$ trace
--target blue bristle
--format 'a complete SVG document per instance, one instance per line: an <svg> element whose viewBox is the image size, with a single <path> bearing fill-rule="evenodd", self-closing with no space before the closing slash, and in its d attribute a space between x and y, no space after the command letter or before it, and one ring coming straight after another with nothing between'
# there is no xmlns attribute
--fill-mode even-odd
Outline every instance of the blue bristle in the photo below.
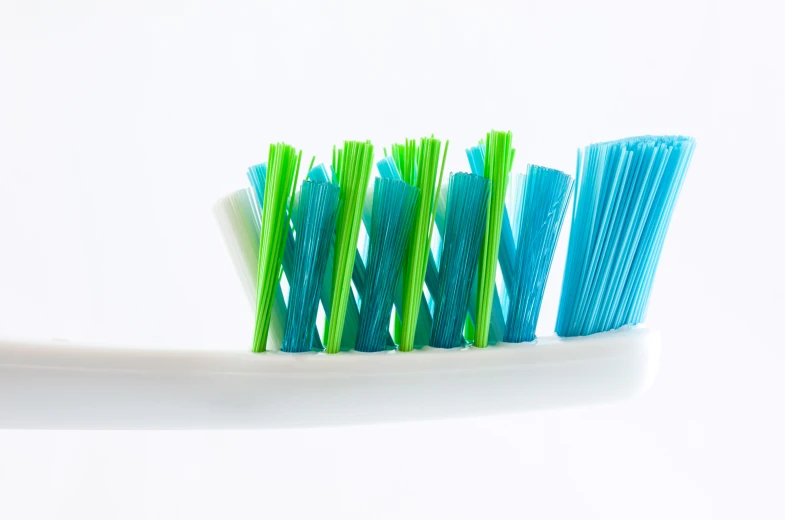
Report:
<svg viewBox="0 0 785 520"><path fill-rule="evenodd" d="M512 265L515 252L515 245L512 233L507 209L505 205L498 259L500 268L505 286L512 281ZM502 341L505 333L505 324L501 296L497 287L494 291L494 297L492 305L491 321L488 339L488 344L494 344ZM484 176L485 146L481 142L479 145L466 150L467 156L472 174L480 176ZM475 320L477 294L476 277L470 298L469 311L472 321Z"/></svg>
<svg viewBox="0 0 785 520"><path fill-rule="evenodd" d="M297 207L295 228L297 235L293 272L293 276L291 280L286 323L281 350L287 352L299 352L310 351L316 335L315 327L321 288L329 252L335 229L340 190L336 185L326 182L305 181L302 186Z"/></svg>
<svg viewBox="0 0 785 520"><path fill-rule="evenodd" d="M308 179L318 182L332 182L333 176L331 168L323 164L319 164L311 169L308 173Z"/></svg>
<svg viewBox="0 0 785 520"><path fill-rule="evenodd" d="M356 350L363 352L374 352L384 350L386 345L396 285L400 276L402 264L415 214L414 207L419 193L418 189L402 181L391 178L376 178L374 185L373 209L367 270L367 277L361 301L360 315L356 346Z"/></svg>
<svg viewBox="0 0 785 520"><path fill-rule="evenodd" d="M476 276L478 258L485 228L489 188L489 180L481 176L463 173L455 173L450 179L446 210L445 227L438 277L438 292L434 295L435 307L433 326L430 341L431 346L439 348L451 348L461 346L463 342L462 332L469 306L472 285Z"/></svg>
<svg viewBox="0 0 785 520"><path fill-rule="evenodd" d="M359 315L359 309L356 301L352 295L348 300L343 334L341 340L341 351L353 350L356 338ZM325 275L322 282L321 291L321 302L327 319L331 316L331 304L332 276ZM334 177L331 167L320 163L309 171L308 178L317 182L333 182ZM365 266L359 253L356 258L353 270L352 279L356 286L361 285L365 277ZM332 273L333 251L331 247L327 259L326 273ZM321 349L321 341L315 346Z"/></svg>
<svg viewBox="0 0 785 520"><path fill-rule="evenodd" d="M421 300L421 304L415 331L415 345L423 345L427 344L430 335L432 320L432 315L424 296ZM402 180L400 172L392 156L387 156L377 163L377 167L382 178ZM401 319L401 311L403 303L403 292L402 279L399 278L395 291L394 302L397 315ZM431 253L427 266L425 283L428 288L435 287L436 281L432 274L435 270L435 261ZM366 207L364 212L363 221L367 229L371 229L370 207L373 203L373 199L366 201ZM394 345L391 336L387 344Z"/></svg>
<svg viewBox="0 0 785 520"><path fill-rule="evenodd" d="M264 199L264 192L267 169L267 162L249 167L247 174L247 176L251 185L253 193L258 203L256 210L260 210Z"/></svg>
<svg viewBox="0 0 785 520"><path fill-rule="evenodd" d="M675 204L695 147L694 138L678 136L643 136L590 145L583 153L579 151L572 225L556 329L560 336L586 335L641 323L644 318L655 271Z"/></svg>
<svg viewBox="0 0 785 520"><path fill-rule="evenodd" d="M247 174L254 196L254 213L260 224L262 204L266 180L267 164L262 163L250 167ZM282 264L283 272L289 281L294 275L296 240L293 230L289 229ZM347 350L353 346L359 312L355 302L350 302L347 311L346 325L343 341ZM331 182L332 177L329 168L321 164L312 169L308 174L309 179L316 182ZM280 315L280 322L285 323L287 314L287 306L281 288L279 284L274 300L274 313ZM325 277L327 282L322 284L320 293L326 315L329 316L329 307L331 287L329 277ZM322 350L322 344L318 334L314 334L311 348L315 350ZM327 271L331 271L332 259L332 250L330 249ZM300 194L295 199L295 209L299 206Z"/></svg>
<svg viewBox="0 0 785 520"><path fill-rule="evenodd" d="M392 156L385 157L377 163L377 168L381 177L383 178L390 179L401 180L402 177Z"/></svg>
<svg viewBox="0 0 785 520"><path fill-rule="evenodd" d="M513 282L508 288L509 296L509 309L507 315L505 341L510 342L534 341L536 328L545 287L573 184L573 179L562 172L534 165L529 165L523 180L519 206L517 243Z"/></svg>

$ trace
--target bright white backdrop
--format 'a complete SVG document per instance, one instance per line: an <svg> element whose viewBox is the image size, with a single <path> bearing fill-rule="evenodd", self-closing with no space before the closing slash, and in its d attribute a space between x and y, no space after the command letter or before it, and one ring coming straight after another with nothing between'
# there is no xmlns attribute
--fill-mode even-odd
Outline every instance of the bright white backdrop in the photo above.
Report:
<svg viewBox="0 0 785 520"><path fill-rule="evenodd" d="M331 146L345 138L373 140L379 148L405 136L435 135L451 139L450 171L468 168L462 151L492 128L514 130L517 172L529 161L574 172L575 149L590 142L646 133L680 133L696 136L699 145L664 250L648 320L664 332L661 374L650 392L626 404L496 418L336 429L265 432L115 433L0 432L0 518L296 518L318 515L330 518L670 518L780 518L785 516L782 396L785 342L777 332L785 307L782 198L785 144L785 64L782 8L765 1L557 2L338 1L116 2L1 1L0 21L0 335L54 337L191 348L245 348L251 335L251 316L209 210L217 196L243 185L246 166L264 160L269 141L286 140L327 161ZM552 330L563 262L561 247L544 305L541 330Z"/></svg>

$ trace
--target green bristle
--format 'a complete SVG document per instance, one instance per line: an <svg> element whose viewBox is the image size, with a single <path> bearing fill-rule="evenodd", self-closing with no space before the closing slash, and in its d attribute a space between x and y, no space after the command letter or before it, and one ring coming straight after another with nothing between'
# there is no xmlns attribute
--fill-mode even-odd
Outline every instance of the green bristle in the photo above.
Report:
<svg viewBox="0 0 785 520"><path fill-rule="evenodd" d="M354 297L351 292L351 282L365 197L373 163L373 146L370 141L345 141L342 150L334 147L332 164L336 181L340 188L340 203L334 246L334 258L332 280L332 291L331 316L326 325L327 334L326 352L331 354L339 352L341 343L348 300Z"/></svg>
<svg viewBox="0 0 785 520"><path fill-rule="evenodd" d="M474 326L472 322L470 317L467 315L465 322L464 329L464 337L467 342L474 342L475 331Z"/></svg>
<svg viewBox="0 0 785 520"><path fill-rule="evenodd" d="M500 240L508 178L515 152L511 146L512 132L491 131L487 134L484 171L484 176L491 181L491 195L487 211L488 216L480 254L478 273L477 312L475 328L475 346L483 348L488 346L488 341L494 292Z"/></svg>
<svg viewBox="0 0 785 520"><path fill-rule="evenodd" d="M282 272L282 263L290 216L297 180L301 155L294 147L283 143L270 145L261 220L260 249L258 271L258 287L257 312L253 344L253 352L264 352L266 349L274 297Z"/></svg>
<svg viewBox="0 0 785 520"><path fill-rule="evenodd" d="M441 169L439 159L441 148L441 140L431 137L421 139L418 146L413 139L407 139L404 144L393 144L392 155L404 181L420 190L420 197L416 206L414 224L410 235L408 253L403 268L403 314L399 351L411 351L414 346L414 338L423 296L423 287L428 259L436 205L439 195L449 141L445 142L444 152L441 158Z"/></svg>

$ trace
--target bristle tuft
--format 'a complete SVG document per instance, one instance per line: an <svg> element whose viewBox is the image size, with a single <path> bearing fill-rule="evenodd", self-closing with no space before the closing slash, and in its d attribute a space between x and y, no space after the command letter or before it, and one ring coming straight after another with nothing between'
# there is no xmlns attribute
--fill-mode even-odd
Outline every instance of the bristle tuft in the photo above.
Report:
<svg viewBox="0 0 785 520"><path fill-rule="evenodd" d="M481 176L463 173L456 173L450 178L445 221L445 235L442 243L441 262L439 269L438 293L434 296L435 302L434 319L430 345L439 348L451 348L463 345L462 331L467 322L467 314L472 285L477 271L477 262L485 226L489 188L489 181Z"/></svg>
<svg viewBox="0 0 785 520"><path fill-rule="evenodd" d="M491 317L495 296L495 281L508 178L511 169L514 151L512 147L512 132L491 131L487 136L483 174L491 183L491 193L487 213L486 229L483 238L479 262L477 293L477 316L475 326L475 345L480 348L489 346L489 334L491 326Z"/></svg>
<svg viewBox="0 0 785 520"><path fill-rule="evenodd" d="M290 288L287 317L281 350L287 352L302 352L311 350L312 346L318 339L316 332L316 322L321 286L335 229L340 189L332 183L307 181L302 185L300 198L295 221L296 239L294 267Z"/></svg>
<svg viewBox="0 0 785 520"><path fill-rule="evenodd" d="M577 183L568 252L556 329L559 336L578 336L611 330L626 325L635 325L643 320L654 275L672 213L695 146L694 138L676 136L643 136L590 145L578 157Z"/></svg>
<svg viewBox="0 0 785 520"><path fill-rule="evenodd" d="M301 154L291 146L283 143L279 143L270 146L261 214L260 253L259 258L257 312L253 344L253 352L262 352L266 350L274 295L281 277L283 260L289 226L290 213L292 208Z"/></svg>
<svg viewBox="0 0 785 520"><path fill-rule="evenodd" d="M420 195L415 211L415 219L409 241L408 253L403 266L403 311L402 326L399 350L406 352L413 350L415 343L415 334L421 312L427 312L430 318L430 310L424 304L423 290L430 253L430 244L434 213L444 167L445 156L440 156L441 140L431 137L421 139L418 145L414 140L407 139L404 144L395 144L392 148L392 155L404 181L420 190Z"/></svg>
<svg viewBox="0 0 785 520"><path fill-rule="evenodd" d="M373 352L385 349L396 286L400 273L414 217L414 209L419 193L418 189L394 178L377 178L374 186L373 209L368 260L364 290L362 294L356 350L364 352Z"/></svg>
<svg viewBox="0 0 785 520"><path fill-rule="evenodd" d="M341 149L333 149L333 165L334 177L340 188L340 202L334 250L334 260L332 278L332 314L327 325L326 352L331 354L340 352L348 300L353 297L351 290L352 275L357 253L357 245L365 197L372 168L373 154L373 146L370 142L346 141Z"/></svg>
<svg viewBox="0 0 785 520"><path fill-rule="evenodd" d="M530 164L524 177L517 222L518 226L517 250L514 264L515 268L512 285L508 289L510 301L507 317L505 342L526 342L534 340L544 291L573 184L573 179L562 172Z"/></svg>

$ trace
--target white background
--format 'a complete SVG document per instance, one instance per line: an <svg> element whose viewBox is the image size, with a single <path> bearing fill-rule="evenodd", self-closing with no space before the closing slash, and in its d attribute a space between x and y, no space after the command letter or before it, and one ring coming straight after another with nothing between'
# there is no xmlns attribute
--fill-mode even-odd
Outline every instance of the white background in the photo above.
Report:
<svg viewBox="0 0 785 520"><path fill-rule="evenodd" d="M0 432L0 519L267 518L619 518L785 518L785 384L783 210L785 139L785 15L776 2L744 1L574 2L496 1L194 1L58 2L0 0L0 336L69 338L186 348L247 348L253 319L209 211L215 198L244 184L246 166L263 161L270 141L286 140L327 162L331 145L345 139L372 139L379 148L404 137L434 133L451 141L448 170L468 169L463 151L492 128L513 130L518 172L530 161L574 173L575 149L590 142L646 133L680 133L697 137L698 146L666 243L650 307L649 324L664 331L660 376L647 394L627 403L495 418L332 429L247 432ZM540 330L552 330L563 265L563 240L544 305Z"/></svg>

